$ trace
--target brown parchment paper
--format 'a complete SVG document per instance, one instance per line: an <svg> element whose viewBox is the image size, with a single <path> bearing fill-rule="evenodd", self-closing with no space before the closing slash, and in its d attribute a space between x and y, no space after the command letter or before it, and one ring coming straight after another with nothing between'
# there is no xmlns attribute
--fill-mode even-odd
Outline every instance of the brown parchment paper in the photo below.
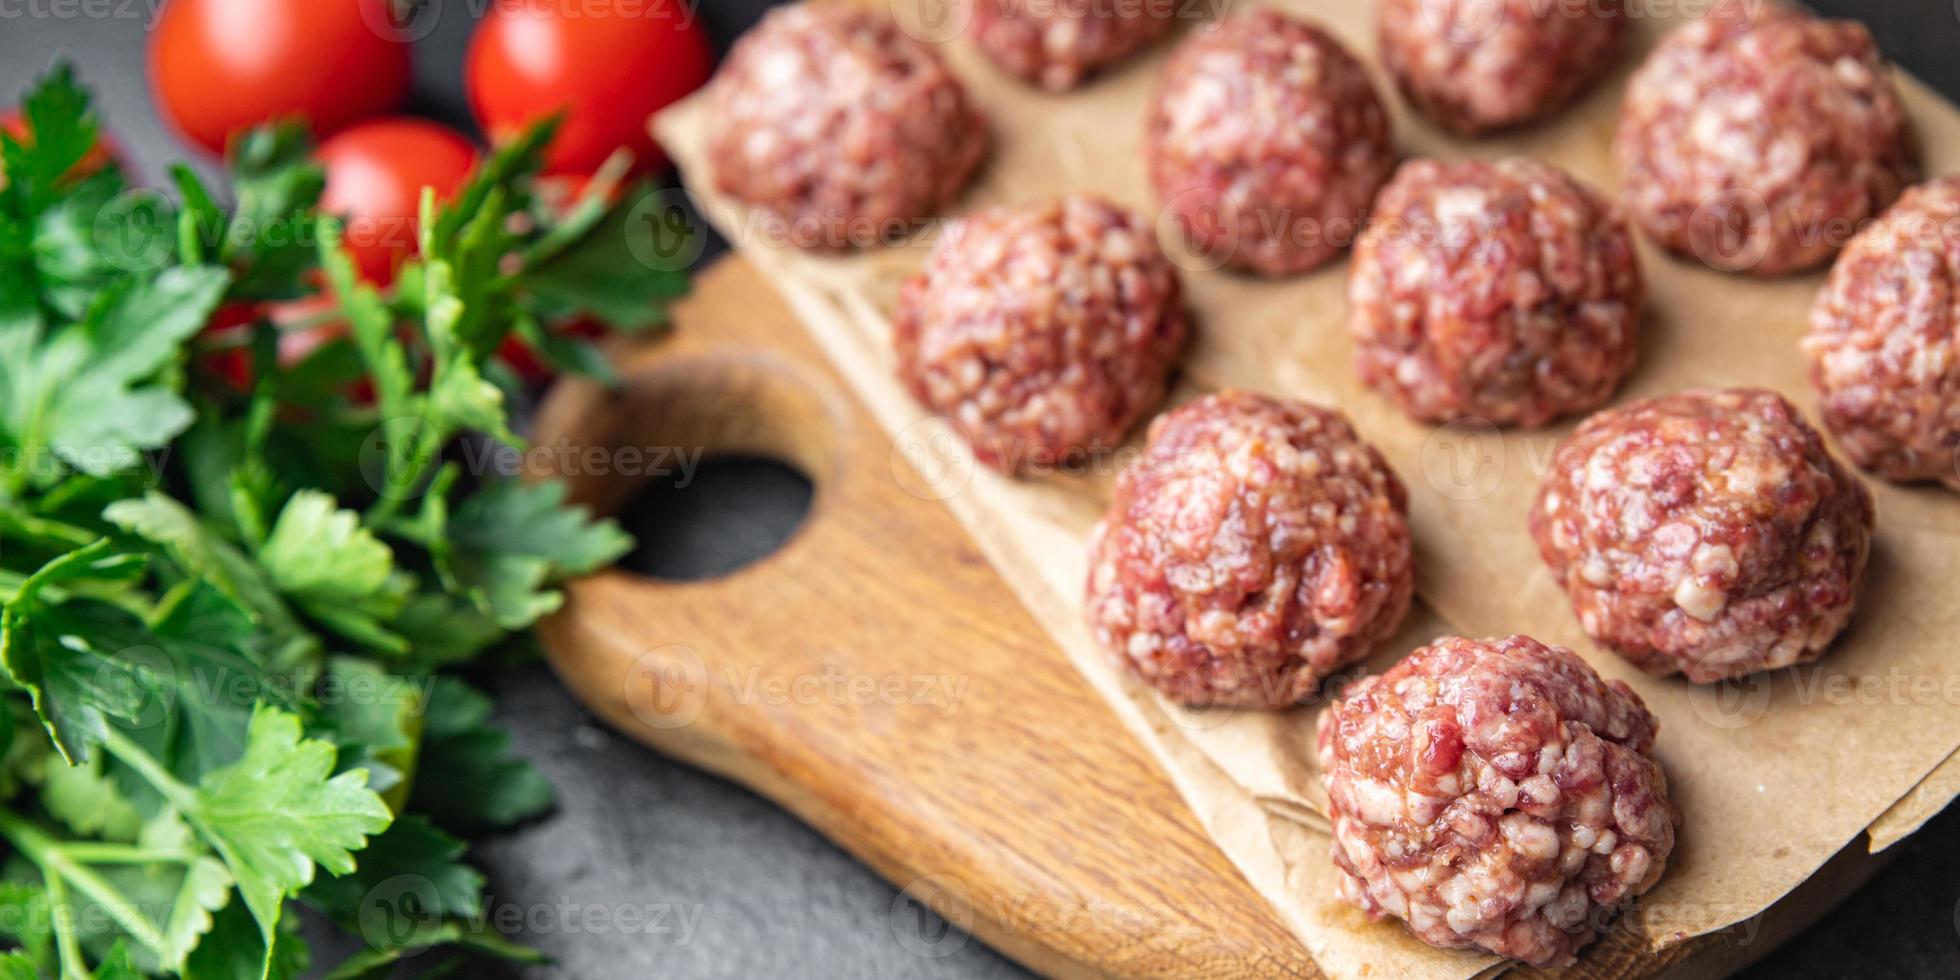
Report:
<svg viewBox="0 0 1960 980"><path fill-rule="evenodd" d="M1715 687L1646 678L1588 641L1535 551L1524 524L1537 481L1569 427L1507 434L1466 424L1440 428L1412 422L1354 381L1345 324L1345 264L1276 283L1192 267L1184 277L1199 326L1178 397L1228 384L1337 404L1388 456L1410 486L1422 599L1407 629L1363 670L1378 669L1438 633L1527 634L1575 648L1605 675L1627 679L1663 721L1658 750L1685 821L1665 878L1619 926L1658 947L1728 926L1763 911L1870 827L1874 850L1910 832L1960 790L1960 675L1947 645L1960 631L1960 597L1953 588L1960 538L1960 495L1875 482L1879 528L1858 617L1824 662ZM900 283L920 266L932 232L907 245L842 257L798 253L770 244L740 208L713 193L703 152L706 105L699 95L662 114L655 125L708 217L775 281L894 440L894 460L910 460L929 480L895 464L894 476L953 509L1027 607L1160 760L1215 840L1283 916L1328 976L1467 977L1502 965L1487 957L1428 949L1391 924L1374 924L1336 903L1311 749L1315 706L1280 714L1188 711L1162 701L1105 663L1080 620L1084 536L1106 502L1109 473L1012 481L976 465L949 429L911 402L893 376L888 319ZM954 210L1090 190L1156 215L1141 153L1142 121L1164 47L1073 94L1047 95L1006 79L981 58L939 0L875 0L940 49L994 123L995 152L979 184ZM1693 386L1752 384L1777 389L1815 413L1799 341L1822 275L1764 282L1714 273L1642 248L1652 298L1639 369L1619 401ZM1639 4L1631 53L1615 75L1554 121L1521 134L1470 143L1448 137L1409 114L1378 74L1404 156L1543 158L1613 191L1609 146L1626 74L1679 12L1699 9L1694 1ZM1902 75L1930 175L1960 170L1960 111ZM1373 61L1372 4L1358 0L1270 0L1272 5L1317 20Z"/></svg>

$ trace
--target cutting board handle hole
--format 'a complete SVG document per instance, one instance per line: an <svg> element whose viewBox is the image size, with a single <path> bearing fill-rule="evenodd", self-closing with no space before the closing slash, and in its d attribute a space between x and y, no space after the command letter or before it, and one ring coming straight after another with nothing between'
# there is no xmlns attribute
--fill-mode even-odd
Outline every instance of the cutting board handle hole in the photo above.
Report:
<svg viewBox="0 0 1960 980"><path fill-rule="evenodd" d="M660 581L699 581L727 576L777 552L791 539L807 517L815 490L812 481L795 466L776 459L743 455L710 455L694 461L681 460L672 478L647 484L622 507L617 517L640 544L619 565L628 571Z"/></svg>
<svg viewBox="0 0 1960 980"><path fill-rule="evenodd" d="M566 393L561 417L577 420L570 426L547 420L544 429L557 432L558 452L541 454L532 474L565 480L574 501L620 520L642 544L624 563L627 570L658 579L692 581L725 576L780 550L805 522L825 483L833 477L847 416L835 385L805 364L752 348L718 345L669 356L623 373L617 389L590 385Z"/></svg>

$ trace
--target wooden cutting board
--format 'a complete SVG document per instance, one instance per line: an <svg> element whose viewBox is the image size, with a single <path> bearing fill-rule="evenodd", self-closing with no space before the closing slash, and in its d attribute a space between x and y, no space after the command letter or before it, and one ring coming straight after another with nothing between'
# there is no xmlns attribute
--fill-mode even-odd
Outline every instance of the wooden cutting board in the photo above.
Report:
<svg viewBox="0 0 1960 980"><path fill-rule="evenodd" d="M573 693L611 725L658 750L741 782L786 807L905 890L891 911L893 939L923 957L948 954L967 939L919 914L921 904L1034 970L1056 977L1318 977L1307 953L1208 838L1168 780L1006 589L953 516L917 488L927 486L850 393L766 281L742 259L729 258L699 276L670 336L619 352L621 388L562 382L540 410L534 444L598 448L622 466L594 467L572 480L575 498L612 513L639 484L614 470L646 470L670 448L779 458L800 468L817 488L807 520L781 551L724 579L669 584L614 570L571 585L564 610L539 628L551 662ZM1652 958L1624 930L1611 933L1566 977L1718 977L1762 956L1864 881L1877 866L1859 841L1746 932L1716 933Z"/></svg>

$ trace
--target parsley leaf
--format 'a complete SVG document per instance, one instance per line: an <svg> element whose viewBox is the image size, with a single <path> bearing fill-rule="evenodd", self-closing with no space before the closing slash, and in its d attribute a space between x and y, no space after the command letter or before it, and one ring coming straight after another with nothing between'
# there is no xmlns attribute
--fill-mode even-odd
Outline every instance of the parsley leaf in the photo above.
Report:
<svg viewBox="0 0 1960 980"><path fill-rule="evenodd" d="M563 596L547 586L563 576L588 573L615 561L631 549L632 539L609 519L594 520L584 508L565 505L566 485L553 482L529 484L513 480L492 481L458 505L446 521L447 548L437 550L439 565L458 589L507 629L522 629L559 607Z"/></svg>
<svg viewBox="0 0 1960 980"><path fill-rule="evenodd" d="M100 297L83 320L44 337L35 322L17 322L0 340L0 434L22 454L11 481L16 490L29 481L46 487L61 475L41 460L44 452L90 475L106 476L136 465L139 451L160 448L191 425L192 408L169 387L147 382L175 357L178 346L203 326L229 283L229 273L221 269L176 268Z"/></svg>
<svg viewBox="0 0 1960 980"><path fill-rule="evenodd" d="M317 690L313 730L334 742L339 749L338 766L343 771L360 767L369 773L369 786L399 811L416 765L428 679L394 674L375 661L343 656L332 658Z"/></svg>
<svg viewBox="0 0 1960 980"><path fill-rule="evenodd" d="M25 580L0 614L0 661L12 682L30 694L33 706L63 757L71 762L86 758L89 744L105 738L109 717L135 719L142 706L140 681L131 662L122 658L124 652L143 643L147 633L140 619L120 607L96 599L50 600L65 585L106 578L125 578L142 570L141 558L112 552L104 541L53 560Z"/></svg>
<svg viewBox="0 0 1960 980"><path fill-rule="evenodd" d="M290 122L254 130L233 145L231 163L237 205L219 254L222 262L244 265L246 270L234 293L245 299L288 299L306 295L308 288L302 277L317 264L317 254L309 244L318 238L320 218L316 211L325 183L324 170L312 159L312 147L303 126Z"/></svg>
<svg viewBox="0 0 1960 980"><path fill-rule="evenodd" d="M230 869L244 902L258 922L265 942L274 943L284 899L313 881L316 864L336 874L349 874L356 866L352 853L365 846L368 836L382 832L393 819L388 807L367 786L367 772L356 770L334 775L336 750L329 742L302 738L298 717L263 705L252 716L245 753L235 764L206 775L193 793L177 784L167 793Z"/></svg>
<svg viewBox="0 0 1960 980"><path fill-rule="evenodd" d="M59 61L24 97L19 107L31 138L23 142L9 136L0 136L0 171L5 171L6 192L22 203L25 213L36 214L56 198L64 182L97 144L99 126L90 104L90 98L77 81L71 64Z"/></svg>
<svg viewBox="0 0 1960 980"><path fill-rule="evenodd" d="M459 679L442 676L434 686L424 720L424 738L410 808L427 815L445 829L464 834L511 826L547 812L555 802L550 784L528 763L508 754L509 735L490 724L491 700Z"/></svg>
<svg viewBox="0 0 1960 980"><path fill-rule="evenodd" d="M52 967L54 963L53 944L53 913L46 889L18 881L0 882L0 933L18 945L19 949L10 955L10 959L22 959L35 968ZM29 972L26 976L39 978L39 972Z"/></svg>
<svg viewBox="0 0 1960 980"><path fill-rule="evenodd" d="M197 333L209 319L230 283L230 274L223 269L208 267L178 267L165 270L153 279L139 281L110 306L94 329L89 354L78 377L96 384L126 384L151 376L170 363L185 340Z"/></svg>
<svg viewBox="0 0 1960 980"><path fill-rule="evenodd" d="M410 599L392 625L407 641L412 652L410 663L431 669L463 663L505 637L507 633L493 619L471 604L460 601L441 591L419 592Z"/></svg>
<svg viewBox="0 0 1960 980"><path fill-rule="evenodd" d="M338 509L332 497L320 491L302 490L290 498L257 556L279 590L303 603L362 602L385 587L394 569L391 550L362 527L357 513Z"/></svg>
<svg viewBox="0 0 1960 980"><path fill-rule="evenodd" d="M142 497L117 502L103 511L105 519L159 547L188 574L200 577L241 606L256 624L284 635L299 631L290 611L260 567L231 543L204 525L195 513L165 494L153 490Z"/></svg>
<svg viewBox="0 0 1960 980"><path fill-rule="evenodd" d="M427 946L426 936L447 921L471 920L481 915L483 875L461 862L466 846L419 816L404 816L369 843L354 874L316 880L301 897L348 930L362 936L374 948Z"/></svg>
<svg viewBox="0 0 1960 980"><path fill-rule="evenodd" d="M310 967L310 951L299 933L298 923L290 919L282 921L279 932L269 950L250 913L241 903L233 902L215 915L212 928L188 958L183 976L197 980L298 980Z"/></svg>
<svg viewBox="0 0 1960 980"><path fill-rule="evenodd" d="M146 824L134 847L123 849L71 842L64 847L68 856L89 866L111 891L104 895L88 895L88 903L115 901L125 905L135 919L125 923L115 918L113 910L89 908L86 902L77 907L85 922L93 916L117 923L117 928L94 938L97 946L108 936L134 943L131 951L138 963L151 969L182 970L186 955L213 926L213 912L226 906L231 897L232 878L224 866L198 845L176 812L164 811Z"/></svg>
<svg viewBox="0 0 1960 980"><path fill-rule="evenodd" d="M374 384L377 406L384 419L411 417L416 414L414 375L409 366L407 352L396 335L393 316L377 289L360 280L352 259L342 247L343 231L337 222L325 219L320 226L319 258L333 292L339 303L339 312L346 317L353 341Z"/></svg>
<svg viewBox="0 0 1960 980"><path fill-rule="evenodd" d="M301 490L288 500L257 557L272 585L312 617L342 635L367 645L398 653L407 652L407 643L381 625L399 613L406 596L394 575L393 552L363 526L357 513L339 509L331 496L318 490Z"/></svg>
<svg viewBox="0 0 1960 980"><path fill-rule="evenodd" d="M39 969L36 963L27 953L16 951L0 956L0 980L41 980Z"/></svg>
<svg viewBox="0 0 1960 980"><path fill-rule="evenodd" d="M691 252L687 239L697 234L691 227L648 227L646 223L666 220L670 209L657 207L664 198L649 186L640 186L622 195L621 203L606 213L595 230L563 250L528 264L519 277L521 288L563 307L588 311L613 328L634 332L665 323L666 303L687 293L687 280L680 261ZM650 237L676 259L671 264L648 251L644 253L655 264L647 264L632 250L619 247L621 243Z"/></svg>
<svg viewBox="0 0 1960 980"><path fill-rule="evenodd" d="M324 980L384 980L391 975L390 968L405 958L438 946L453 945L465 950L520 964L540 964L548 961L540 952L510 943L494 932L462 923L446 922L418 933L416 944L381 948L371 948L348 958L325 975ZM437 968L438 972L454 963L450 960Z"/></svg>
<svg viewBox="0 0 1960 980"><path fill-rule="evenodd" d="M42 804L51 816L65 824L73 833L120 842L134 841L143 825L143 817L118 788L116 782L104 774L101 754L92 754L87 761L71 766L56 764L46 766L42 778Z"/></svg>
<svg viewBox="0 0 1960 980"><path fill-rule="evenodd" d="M152 820L134 845L61 840L13 814L0 810L0 832L42 875L49 903L65 906L53 912L51 930L65 974L71 973L83 942L120 947L124 936L138 943L144 958L157 969L180 970L189 951L212 925L211 913L229 899L231 878L224 867L195 846L173 813ZM116 961L117 953L112 949L103 962ZM71 904L64 898L72 891L76 900Z"/></svg>
<svg viewBox="0 0 1960 980"><path fill-rule="evenodd" d="M135 722L115 726L181 780L194 781L239 757L245 748L253 706L262 703L284 705L288 699L283 684L246 645L258 639L239 609L205 584L194 580L166 597L152 630L154 647L145 652L146 708Z"/></svg>

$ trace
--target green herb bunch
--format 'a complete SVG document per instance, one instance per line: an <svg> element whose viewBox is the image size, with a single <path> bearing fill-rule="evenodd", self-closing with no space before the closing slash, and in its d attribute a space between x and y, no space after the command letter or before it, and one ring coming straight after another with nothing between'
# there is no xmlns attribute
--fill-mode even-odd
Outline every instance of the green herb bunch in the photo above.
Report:
<svg viewBox="0 0 1960 980"><path fill-rule="evenodd" d="M513 332L563 368L604 376L604 359L546 325L579 312L628 330L654 327L684 278L631 260L616 179L600 178L569 213L555 216L530 193L550 123L490 155L449 203L424 198L418 255L386 290L358 280L335 221L317 210L323 179L298 128L264 128L236 142L222 192L178 167L173 196L130 190L119 173L77 170L99 139L91 102L66 67L56 67L22 101L32 138L0 142L0 780L0 938L0 980L175 975L198 978L290 977L315 967L297 929L295 902L358 935L368 947L329 975L374 977L408 955L436 949L528 959L532 954L482 924L482 876L463 861L466 839L545 812L552 791L488 722L489 700L453 671L514 640L562 601L556 583L614 562L631 544L619 528L566 504L563 486L464 471L458 440L518 441L507 414L518 383L494 356ZM280 326L256 316L233 355L250 358L245 391L209 370L206 325L222 307L302 298L323 293L333 338L295 362L280 355Z"/></svg>

